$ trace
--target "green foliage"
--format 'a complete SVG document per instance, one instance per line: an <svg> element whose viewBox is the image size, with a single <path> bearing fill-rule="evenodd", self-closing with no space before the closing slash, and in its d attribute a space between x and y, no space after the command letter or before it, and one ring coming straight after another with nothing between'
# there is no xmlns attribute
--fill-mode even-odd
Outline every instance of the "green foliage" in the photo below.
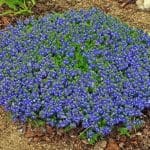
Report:
<svg viewBox="0 0 150 150"><path fill-rule="evenodd" d="M77 51L76 51L75 55L75 59L77 62L75 66L75 67L81 69L84 73L84 71L87 72L88 68L88 64L87 59L83 56L82 56L81 52Z"/></svg>
<svg viewBox="0 0 150 150"><path fill-rule="evenodd" d="M101 135L97 133L95 133L92 138L91 137L88 141L89 144L94 145L100 138L101 140Z"/></svg>
<svg viewBox="0 0 150 150"><path fill-rule="evenodd" d="M59 55L55 55L53 58L56 65L59 67L62 65L63 58Z"/></svg>
<svg viewBox="0 0 150 150"><path fill-rule="evenodd" d="M83 140L87 139L86 132L88 130L85 130L79 134L79 138Z"/></svg>
<svg viewBox="0 0 150 150"><path fill-rule="evenodd" d="M65 127L64 130L66 133L70 132L73 128L74 130L74 126L68 125L70 126Z"/></svg>
<svg viewBox="0 0 150 150"><path fill-rule="evenodd" d="M106 124L106 120L103 119L99 121L98 124L99 127L104 127Z"/></svg>
<svg viewBox="0 0 150 150"><path fill-rule="evenodd" d="M28 118L28 123L29 123L34 127L41 127L45 125L45 121L40 119L33 120L29 119Z"/></svg>
<svg viewBox="0 0 150 150"><path fill-rule="evenodd" d="M92 145L93 145L100 139L102 139L102 135L98 133L95 133L92 137L88 139L88 143ZM87 138L87 131L88 133L89 127L88 130L86 129L82 132L80 133L79 138L83 140L86 140Z"/></svg>
<svg viewBox="0 0 150 150"><path fill-rule="evenodd" d="M129 130L125 127L120 127L118 130L120 134L120 135L124 135L129 137L130 135Z"/></svg>
<svg viewBox="0 0 150 150"><path fill-rule="evenodd" d="M75 68L78 69L82 70L83 72L87 72L88 70L88 63L87 59L83 56L81 50L81 46L78 44L74 43L71 45L75 46L75 50L76 48L75 53L74 59L76 62Z"/></svg>
<svg viewBox="0 0 150 150"><path fill-rule="evenodd" d="M2 16L6 15L11 14L15 15L22 14L32 13L31 9L35 4L36 3L35 0L0 0L0 6L5 5L7 5L9 8L9 10L4 11L6 12L0 13L0 16Z"/></svg>
<svg viewBox="0 0 150 150"><path fill-rule="evenodd" d="M88 143L92 145L94 145L98 140L103 138L101 134L99 133L94 133L93 136L88 139ZM79 134L79 138L83 140L86 140L87 138L88 131L90 131L91 127L88 128L84 130ZM98 125L100 128L105 126L106 125L106 121L103 119L99 121L98 124Z"/></svg>

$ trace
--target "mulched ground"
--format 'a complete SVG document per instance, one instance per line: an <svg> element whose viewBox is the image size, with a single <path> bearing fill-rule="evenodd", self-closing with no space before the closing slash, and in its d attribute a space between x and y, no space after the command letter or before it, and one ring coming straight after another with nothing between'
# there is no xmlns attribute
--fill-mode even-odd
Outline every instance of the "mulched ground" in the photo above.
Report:
<svg viewBox="0 0 150 150"><path fill-rule="evenodd" d="M52 12L63 12L69 9L78 9L83 8L96 7L100 8L107 13L117 17L121 19L123 21L132 26L134 26L144 30L150 32L150 12L144 12L138 9L135 3L127 5L124 9L123 7L122 9L120 1L126 1L124 0L37 0L37 4L33 7L33 14L30 15L40 16ZM11 15L3 17L0 17L0 29L4 28L7 24L12 23L14 24L18 19L24 19L29 16L28 15L20 16L15 17ZM7 9L7 7L0 7L0 13Z"/></svg>
<svg viewBox="0 0 150 150"><path fill-rule="evenodd" d="M73 130L69 133L65 133L61 130L57 130L50 127L33 129L31 126L23 125L19 123L15 123L11 121L8 114L0 106L0 150L61 150L120 150L150 150L150 110L146 110L142 113L145 114L142 116L145 122L144 126L142 128L132 132L130 137L121 136L114 130L112 134L100 141L94 146L88 145L86 141L81 141L78 137L78 132L82 129L80 128ZM117 17L131 26L134 26L143 30L150 33L150 12L145 12L138 10L135 4L128 5L124 8L122 8L120 3L117 2L120 0L36 0L38 1L36 5L33 9L33 15L38 17L51 12L63 12L69 9L78 9L83 8L96 7L100 8L107 13ZM10 16L0 17L0 29L4 29L8 24L15 24L18 19L24 19L28 17L28 15L24 16L14 16L8 15ZM7 7L0 7L0 13L8 8Z"/></svg>

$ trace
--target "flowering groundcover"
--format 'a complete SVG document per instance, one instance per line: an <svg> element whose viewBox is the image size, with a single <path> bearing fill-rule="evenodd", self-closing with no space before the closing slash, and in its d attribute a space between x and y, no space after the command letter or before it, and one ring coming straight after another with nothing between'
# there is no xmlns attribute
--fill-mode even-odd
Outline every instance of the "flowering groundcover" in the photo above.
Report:
<svg viewBox="0 0 150 150"><path fill-rule="evenodd" d="M72 10L61 14L50 14L39 19L31 18L27 20L18 22L16 26L8 26L5 31L0 31L0 105L4 107L7 111L11 112L13 119L18 119L24 122L34 121L42 125L45 123L58 128L74 128L80 125L85 129L80 135L94 142L98 137L108 135L116 124L122 124L124 128L131 129L138 126L143 122L140 118L143 108L150 108L150 37L142 31L137 29L131 28L112 17L105 14L100 9L92 8L93 9L76 11Z"/></svg>

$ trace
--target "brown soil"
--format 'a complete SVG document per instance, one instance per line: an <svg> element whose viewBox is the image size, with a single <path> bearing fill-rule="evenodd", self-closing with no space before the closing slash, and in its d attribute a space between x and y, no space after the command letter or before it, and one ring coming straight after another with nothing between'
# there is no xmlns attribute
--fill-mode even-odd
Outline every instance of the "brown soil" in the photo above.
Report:
<svg viewBox="0 0 150 150"><path fill-rule="evenodd" d="M69 9L78 9L83 8L96 7L100 8L106 12L107 13L119 18L123 21L130 25L130 26L134 26L144 30L150 32L150 12L146 12L139 10L138 9L135 3L127 5L125 8L122 8L120 3L118 3L120 0L37 0L37 4L33 7L33 13L32 15L40 16L51 12L61 12L65 11ZM10 15L9 16L1 17L0 18L0 28L4 28L7 24L16 22L17 19L23 19L29 16L26 16L28 15L13 17L15 16ZM0 12L2 12L7 8L0 7Z"/></svg>
<svg viewBox="0 0 150 150"><path fill-rule="evenodd" d="M45 130L44 132L45 128L34 128L34 129L29 126L23 125L19 123L14 123L10 118L8 113L6 113L0 106L0 150L91 150L92 148L93 147L87 144L88 143L83 142L76 136L74 131L71 133L65 133L61 130L59 130L53 129L49 126L46 127L46 132Z"/></svg>
<svg viewBox="0 0 150 150"><path fill-rule="evenodd" d="M102 149L111 150L116 150L120 149L125 150L146 150L150 149L150 120L149 122L150 115L150 111L145 111L143 117L145 121L145 125L139 130L132 133L130 137L121 136L115 131L109 136L102 141L98 142L95 146L91 146L86 143L86 141L81 141L77 136L76 130L69 134L65 134L61 130L57 131L49 127L46 128L46 131L42 131L45 129L32 129L29 125L26 129L25 125L13 123L9 117L9 114L5 112L1 107L0 110L0 150L89 150L104 150ZM33 15L38 16L44 15L44 14L52 12L62 12L69 9L76 9L93 7L99 7L107 13L117 17L131 26L137 27L147 32L150 32L150 12L145 12L138 10L135 4L128 5L124 8L122 8L120 3L117 2L117 0L38 0L37 4L33 9ZM24 19L29 16L14 16L10 15L8 16L0 17L0 30L6 26L11 23L11 24L15 24L16 20L20 19ZM5 10L6 8L0 6L0 12Z"/></svg>
<svg viewBox="0 0 150 150"><path fill-rule="evenodd" d="M111 134L102 140L96 143L96 145L94 146L88 144L87 141L83 141L78 138L78 134L81 128L73 130L68 133L65 133L64 130L52 128L50 126L46 126L42 128L34 128L29 125L28 126L17 122L12 122L12 121L8 112L7 114L1 106L0 108L0 150L149 150L150 146L150 110L145 111L143 117L145 124L140 129L133 131L132 132L130 137L124 136L125 135L120 135L114 128L114 130Z"/></svg>

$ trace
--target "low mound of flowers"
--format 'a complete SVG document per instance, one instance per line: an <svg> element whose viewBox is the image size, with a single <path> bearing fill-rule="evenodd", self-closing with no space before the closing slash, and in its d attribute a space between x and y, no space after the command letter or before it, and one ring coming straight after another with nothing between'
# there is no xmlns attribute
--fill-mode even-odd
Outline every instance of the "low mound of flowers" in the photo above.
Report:
<svg viewBox="0 0 150 150"><path fill-rule="evenodd" d="M125 128L130 129L141 124L140 116L142 115L142 109L150 107L150 37L142 31L137 29L131 28L112 17L104 14L103 12L95 8L91 8L93 9L76 11L72 10L61 14L50 14L39 19L31 18L22 22L20 20L15 27L9 25L5 30L0 32L0 105L12 113L13 119L18 119L24 122L28 122L29 120L36 121L41 124L45 123L58 128L74 128L80 125L85 129L80 136L92 139L109 134L115 125L122 124Z"/></svg>

